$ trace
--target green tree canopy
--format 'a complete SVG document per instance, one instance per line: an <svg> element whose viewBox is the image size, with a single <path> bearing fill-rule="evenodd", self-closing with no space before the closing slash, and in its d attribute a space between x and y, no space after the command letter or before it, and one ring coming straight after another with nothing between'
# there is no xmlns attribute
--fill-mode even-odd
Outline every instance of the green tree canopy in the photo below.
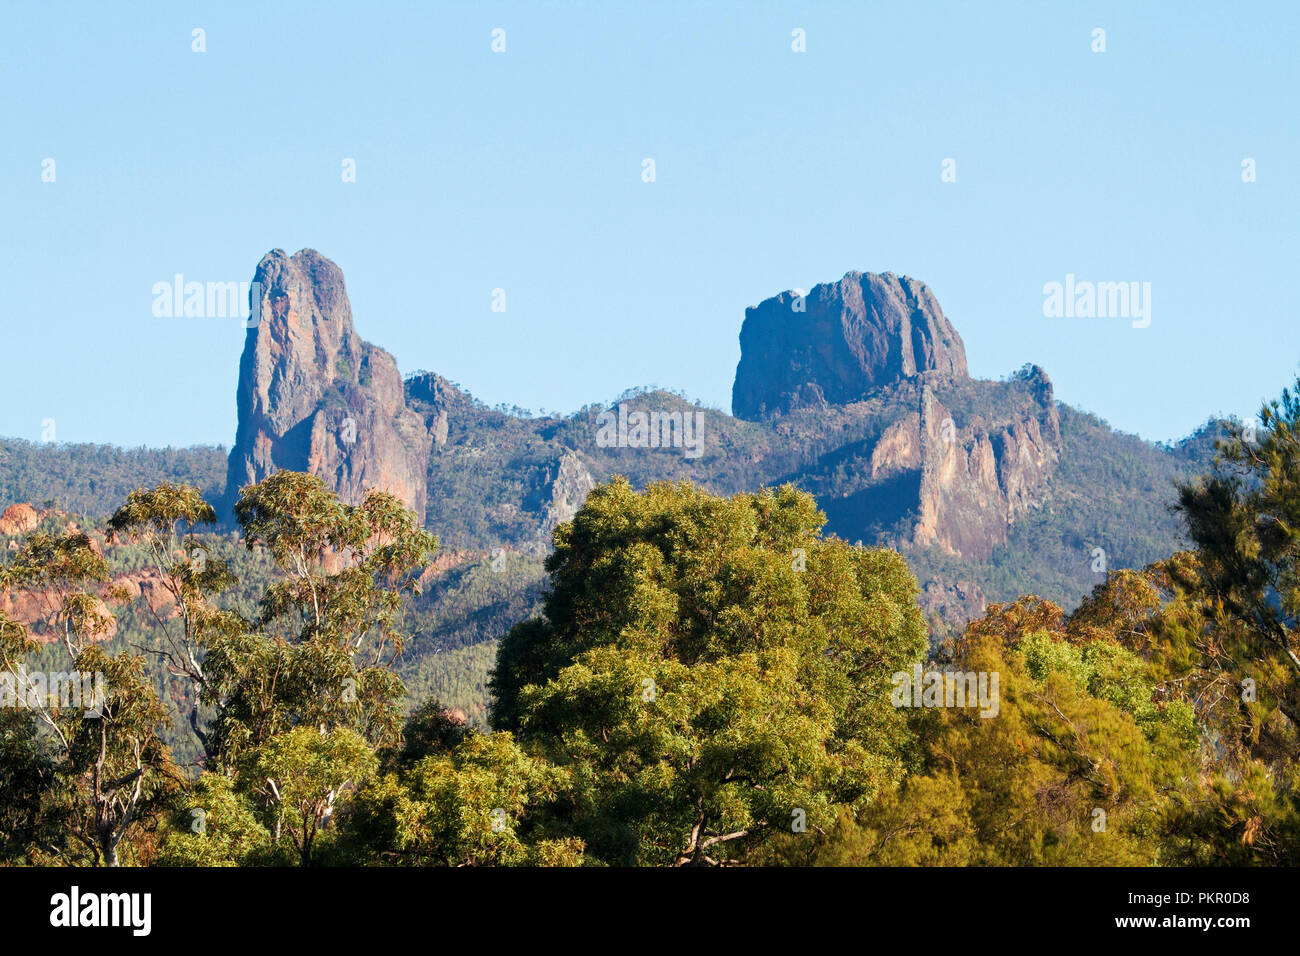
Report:
<svg viewBox="0 0 1300 956"><path fill-rule="evenodd" d="M900 772L905 720L888 704L889 676L920 658L927 642L914 579L897 553L856 547L818 534L825 520L811 496L790 486L722 499L686 483L653 485L640 494L618 478L593 490L572 522L557 527L543 616L517 626L503 641L493 679L495 727L515 732L526 746L572 772L575 790L567 821L595 856L614 863L702 864L739 861L773 832L830 824L843 807L857 806Z"/></svg>

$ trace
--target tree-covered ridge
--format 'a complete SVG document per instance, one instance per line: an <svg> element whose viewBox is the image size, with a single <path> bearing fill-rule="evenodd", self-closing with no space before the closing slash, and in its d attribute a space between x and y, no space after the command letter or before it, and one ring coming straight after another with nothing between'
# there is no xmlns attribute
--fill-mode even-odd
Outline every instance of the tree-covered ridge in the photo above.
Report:
<svg viewBox="0 0 1300 956"><path fill-rule="evenodd" d="M1072 607L1098 580L1091 570L1093 547L1105 549L1108 567L1139 567L1181 546L1177 523L1168 510L1175 482L1207 466L1223 427L1212 423L1178 446L1159 446L1114 431L1094 417L1059 404L1062 454L1039 507L1016 518L1006 543L985 560L907 546L915 505L914 477L868 478L873 447L888 427L917 409L918 383L899 382L850 405L802 409L764 423L743 421L662 390L630 391L612 405L705 417L701 457L687 458L679 448L602 447L597 441L599 415L611 406L594 404L568 417L534 417L520 409L490 408L439 377L425 373L407 380L407 402L432 422L444 414L448 438L430 454L426 527L438 533L450 549L488 551L501 547L541 555L550 542L540 532L558 462L567 449L575 452L596 481L623 474L639 489L655 481L689 480L722 495L790 482L815 494L829 516L828 529L846 539L902 548L921 582L972 580L989 600L1009 600L1028 590ZM220 449L119 450L100 446L40 445L7 440L0 444L0 503L56 501L60 510L91 517L106 516L133 488L169 481L193 484L214 504L221 498L224 475ZM966 379L942 383L934 389L960 429L973 422L1033 414L1036 383L1024 371L1002 383Z"/></svg>
<svg viewBox="0 0 1300 956"><path fill-rule="evenodd" d="M621 473L638 489L657 481L690 480L713 493L726 495L789 482L814 494L829 517L827 530L846 539L900 549L923 586L969 582L989 601L1009 601L1028 591L1068 607L1074 607L1105 575L1093 569L1098 547L1105 553L1104 569L1139 568L1184 546L1179 523L1171 511L1177 484L1207 467L1228 425L1212 422L1176 446L1158 445L1115 431L1096 417L1059 403L1061 457L1036 506L1017 516L1003 545L986 558L958 557L911 544L918 476L906 474L869 481L872 452L885 430L916 410L920 394L918 383L901 382L850 405L798 410L763 423L743 421L662 390L631 392L612 405L686 415L702 412L706 424L703 455L692 460L676 449L600 447L595 441L598 416L610 406L594 405L566 418L521 417L484 406L445 382L438 392L450 426L446 445L434 449L430 471L429 521L452 547L532 547L545 496L544 480L563 449L577 449L591 474L600 481ZM1029 370L1001 382L970 380L943 383L934 389L960 429L974 422L1036 415L1038 384ZM966 616L945 624L925 601L936 641L960 632ZM412 389L408 400L421 408L420 389Z"/></svg>
<svg viewBox="0 0 1300 956"><path fill-rule="evenodd" d="M226 449L214 446L154 449L143 448L127 449L98 444L34 443L14 438L0 438L0 509L20 501L42 505L48 502L69 513L97 518L108 516L135 488L150 487L164 481L180 482L196 486L207 500L216 500L224 490L226 471Z"/></svg>
<svg viewBox="0 0 1300 956"><path fill-rule="evenodd" d="M915 578L897 552L828 535L814 497L790 484L721 498L689 482L604 482L556 533L540 603L501 640L491 676L490 732L427 696L409 714L397 663L422 619L410 613L437 581L452 604L513 574L531 588L528 559L501 554L454 563L459 575L428 575L439 544L393 497L376 492L348 506L313 476L281 471L240 492L238 537L201 531L216 515L196 488L169 482L131 492L101 531L46 520L0 564L0 591L44 606L39 630L0 614L0 852L6 862L130 865L1042 865L1293 864L1300 860L1300 610L1295 539L1300 523L1300 402L1289 392L1224 444L1213 470L1177 485L1177 513L1191 546L1138 570L1112 569L1072 612L1033 594L993 606L945 646L929 647ZM166 596L135 624L148 639L123 643L110 555L151 570ZM52 668L97 675L88 699L64 700L48 679ZM168 744L181 733L198 759L186 769ZM492 648L468 633L453 654ZM520 614L502 590L501 616Z"/></svg>
<svg viewBox="0 0 1300 956"><path fill-rule="evenodd" d="M897 382L852 405L802 409L764 423L743 421L661 389L629 390L612 405L705 416L703 455L693 460L677 449L601 447L595 440L598 418L609 406L595 404L569 417L537 417L523 409L489 408L451 383L426 373L407 379L407 401L430 420L445 412L448 439L430 453L426 528L437 533L448 550L476 557L426 582L426 594L408 609L412 639L396 666L413 687L438 691L479 724L486 720L489 650L467 651L468 645L498 639L537 605L549 536L541 531L560 457L572 448L597 480L621 473L640 489L655 481L689 480L714 493L728 495L787 482L812 492L829 516L827 530L844 538L899 549L918 578L933 643L953 639L986 601L1009 601L1028 591L1072 608L1111 569L1143 566L1183 546L1177 519L1170 511L1176 483L1204 468L1224 427L1212 423L1178 446L1158 446L1115 432L1094 417L1059 404L1062 456L1040 506L1018 516L1003 546L986 559L960 558L909 543L915 488L889 488L907 477L883 479L867 513L841 504L859 497L874 445L889 426L916 409L917 383ZM137 451L5 441L0 447L0 485L13 501L32 500L92 526L112 512L131 490L167 481L197 485L207 502L219 502L224 474L220 449ZM935 388L959 428L976 421L1035 413L1038 387L1031 369L998 383L965 379ZM202 528L203 547L241 565L238 588L221 598L247 607L262 587L267 566L248 561L238 543ZM150 614L133 605L121 610L122 643L146 643ZM141 570L129 547L117 547L107 553L113 575ZM492 554L508 554L507 573L496 572ZM1096 548L1105 553L1104 570L1094 570ZM183 741L171 740L176 751L192 757ZM902 495L890 511L889 494Z"/></svg>

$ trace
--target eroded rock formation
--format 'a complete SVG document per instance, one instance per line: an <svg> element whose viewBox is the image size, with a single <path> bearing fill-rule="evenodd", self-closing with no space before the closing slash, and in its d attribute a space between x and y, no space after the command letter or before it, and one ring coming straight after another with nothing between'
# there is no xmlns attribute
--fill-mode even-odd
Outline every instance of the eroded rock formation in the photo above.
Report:
<svg viewBox="0 0 1300 956"><path fill-rule="evenodd" d="M733 415L750 420L769 418L797 408L857 401L884 385L919 376L935 381L966 378L967 368L963 342L925 283L887 272L882 274L850 272L837 283L819 284L804 298L788 291L748 309L740 334L741 354L732 393Z"/></svg>
<svg viewBox="0 0 1300 956"><path fill-rule="evenodd" d="M737 417L777 424L798 411L805 419L809 409L838 407L846 429L855 421L883 415L886 419L859 472L840 464L831 495L824 499L834 524L901 525L904 542L981 560L1006 543L1009 529L1019 515L1041 502L1061 449L1059 421L1050 382L1041 369L1030 367L1005 384L970 380L962 341L925 283L891 274L850 272L837 283L817 285L804 299L788 291L748 310L741 333L742 354L733 389L733 411Z"/></svg>
<svg viewBox="0 0 1300 956"><path fill-rule="evenodd" d="M25 502L9 505L0 516L0 536L13 536L24 535L33 530L41 523L41 513L30 504Z"/></svg>
<svg viewBox="0 0 1300 956"><path fill-rule="evenodd" d="M1050 399L1050 384L1047 404L1031 413L1023 413L992 425L980 419L960 429L929 387L923 388L917 440L921 458L920 501L913 539L919 545L936 545L948 553L965 557L988 558L994 549L1006 543L1009 528L1019 514L1037 504L1060 455L1057 412ZM1049 423L1046 428L1040 422L1040 416Z"/></svg>
<svg viewBox="0 0 1300 956"><path fill-rule="evenodd" d="M575 451L565 449L554 468L553 478L549 473L550 499L543 510L543 520L538 532L538 540L548 551L551 545L551 536L557 526L573 518L596 483L580 456Z"/></svg>
<svg viewBox="0 0 1300 956"><path fill-rule="evenodd" d="M253 289L256 326L249 329L240 365L237 436L228 461L227 508L233 507L239 489L283 468L318 474L345 501L356 504L372 487L393 493L424 519L426 500L426 470L433 437L423 419L405 406L403 383L392 355L362 340L356 332L341 270L333 262L309 248L290 256L276 249L266 255L256 269Z"/></svg>

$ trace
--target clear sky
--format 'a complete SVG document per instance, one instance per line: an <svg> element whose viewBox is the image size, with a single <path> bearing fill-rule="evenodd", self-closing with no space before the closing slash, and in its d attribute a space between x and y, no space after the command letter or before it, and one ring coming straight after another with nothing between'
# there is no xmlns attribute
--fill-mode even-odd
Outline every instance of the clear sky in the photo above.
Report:
<svg viewBox="0 0 1300 956"><path fill-rule="evenodd" d="M1294 293L1300 253L1300 3L1173 3L371 3L4 3L0 8L0 253L6 303L0 349L0 435L40 439L43 419L54 419L57 440L157 445L232 442L241 327L237 320L154 317L157 281L247 281L266 250L315 247L344 269L359 334L395 354L402 371L437 370L486 401L566 412L651 382L728 409L744 308L780 291L837 279L850 270L899 272L926 280L965 340L972 374L997 378L1032 360L1047 370L1061 399L1150 439L1180 438L1213 413L1247 414L1295 378L1300 356ZM1070 274L1082 280L1151 282L1151 321L1044 317L1044 285ZM1242 182L1242 159L1255 159L1257 182ZM491 311L493 289L506 289L506 312ZM505 29L505 53L492 52L493 29ZM206 53L193 53L193 29L205 30ZM806 53L792 51L794 29L806 31ZM343 182L343 160L355 160L356 182ZM1105 53L1092 52L1096 27L1105 29ZM655 182L643 182L643 159L655 160ZM957 181L940 178L951 157Z"/></svg>

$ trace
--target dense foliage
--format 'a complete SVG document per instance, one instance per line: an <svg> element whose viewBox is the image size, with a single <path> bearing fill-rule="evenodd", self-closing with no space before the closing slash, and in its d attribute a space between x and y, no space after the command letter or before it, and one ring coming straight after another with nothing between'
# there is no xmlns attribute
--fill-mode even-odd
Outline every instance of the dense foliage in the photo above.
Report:
<svg viewBox="0 0 1300 956"><path fill-rule="evenodd" d="M1108 570L1071 613L1042 595L1000 602L942 646L929 643L915 577L897 551L829 536L813 495L790 484L721 498L689 481L599 484L573 519L559 526L543 570L527 554L467 554L433 574L437 541L391 496L374 491L356 506L340 502L317 477L282 471L239 493L236 534L220 533L201 488L165 479L126 493L101 532L50 513L0 563L0 809L0 863L111 865L1071 865L1292 864L1300 862L1300 570L1300 402L1289 391L1224 445L1214 469L1195 480L1170 474L1189 548L1165 553L1140 570ZM422 640L456 658L452 680L402 668L405 648ZM488 678L489 713L447 707ZM1123 463L1077 464L1093 480L1124 474ZM1133 536L1135 554L1158 543Z"/></svg>
<svg viewBox="0 0 1300 956"><path fill-rule="evenodd" d="M562 819L600 858L617 863L692 863L737 860L796 817L817 825L868 799L901 769L898 748L903 723L897 710L877 706L887 675L920 659L926 642L913 579L895 552L861 549L818 535L824 520L810 496L789 486L720 500L689 485L656 485L639 495L622 479L594 490L577 518L557 531L543 616L516 627L502 643L493 680L494 722L575 776L582 788Z"/></svg>
<svg viewBox="0 0 1300 956"><path fill-rule="evenodd" d="M227 450L212 445L178 449L124 449L108 445L60 443L36 443L0 437L0 502L30 502L50 505L72 514L94 516L110 515L132 490L168 481L195 485L208 500L216 500L224 490L227 468Z"/></svg>

